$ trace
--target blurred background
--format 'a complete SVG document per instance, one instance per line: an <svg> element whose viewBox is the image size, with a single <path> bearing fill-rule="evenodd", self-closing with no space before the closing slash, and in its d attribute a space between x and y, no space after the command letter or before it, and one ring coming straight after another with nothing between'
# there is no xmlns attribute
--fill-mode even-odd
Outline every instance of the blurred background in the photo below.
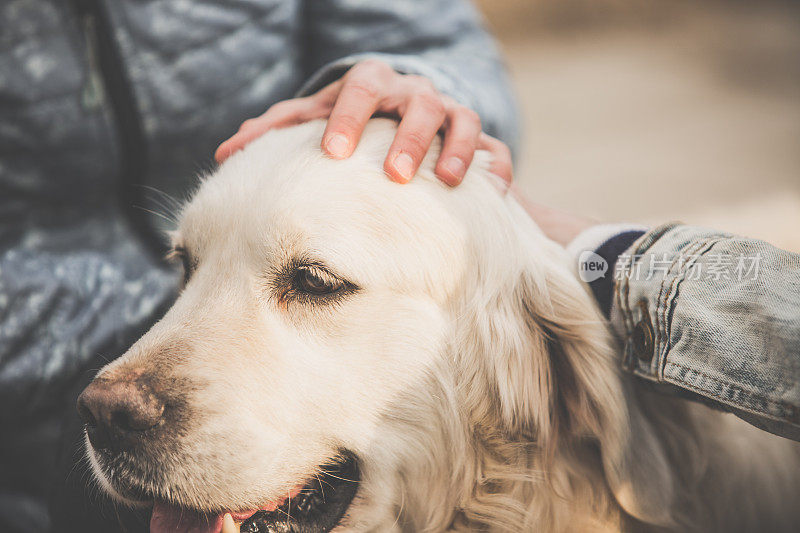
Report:
<svg viewBox="0 0 800 533"><path fill-rule="evenodd" d="M675 219L715 227L768 240L784 248L800 251L800 2L765 0L478 0L504 50L523 115L524 135L516 179L538 201L608 221L634 221L652 224Z"/></svg>

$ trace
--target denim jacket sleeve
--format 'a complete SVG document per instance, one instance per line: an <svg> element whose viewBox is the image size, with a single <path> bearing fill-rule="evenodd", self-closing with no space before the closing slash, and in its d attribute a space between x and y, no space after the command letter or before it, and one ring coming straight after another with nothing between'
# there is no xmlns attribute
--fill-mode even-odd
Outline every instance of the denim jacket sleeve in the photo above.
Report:
<svg viewBox="0 0 800 533"><path fill-rule="evenodd" d="M389 2L368 2L356 0L307 0L305 6L306 39L303 45L310 77L300 90L299 95L310 94L336 79L357 62L370 58L382 60L401 73L425 76L443 93L477 112L481 117L484 131L502 140L515 152L518 132L517 113L505 70L495 43L483 26L480 15L468 0L405 0Z"/></svg>
<svg viewBox="0 0 800 533"><path fill-rule="evenodd" d="M645 233L616 260L611 318L614 328L624 342L623 366L637 376L734 413L754 425L785 437L800 440L800 255L781 250L765 242L689 226L669 224Z"/></svg>

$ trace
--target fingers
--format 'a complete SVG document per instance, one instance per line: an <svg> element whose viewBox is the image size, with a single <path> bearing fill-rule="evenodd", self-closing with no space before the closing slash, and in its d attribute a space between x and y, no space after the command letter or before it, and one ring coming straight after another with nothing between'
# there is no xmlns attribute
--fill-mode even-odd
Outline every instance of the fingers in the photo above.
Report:
<svg viewBox="0 0 800 533"><path fill-rule="evenodd" d="M414 176L438 132L444 130L444 142L435 170L436 175L447 185L454 186L461 182L472 161L476 149L488 150L492 155L491 171L509 184L512 179L512 165L510 151L502 142L481 132L480 118L475 112L440 94L429 80L420 76L400 74L384 63L376 60L367 60L354 65L343 77L311 96L284 101L274 105L261 116L244 122L237 133L220 145L214 156L219 163L270 129L297 124L319 118L329 118L321 143L322 150L333 158L342 159L352 155L369 120L377 111L402 118L384 164L384 169L393 181L406 183Z"/></svg>
<svg viewBox="0 0 800 533"><path fill-rule="evenodd" d="M434 138L444 122L446 116L443 102L436 92L432 89L421 91L410 100L404 112L395 137L384 164L384 169L393 180L402 183L408 182L415 174Z"/></svg>
<svg viewBox="0 0 800 533"><path fill-rule="evenodd" d="M240 533L240 528L234 521L230 513L226 513L224 516L222 528L221 533Z"/></svg>
<svg viewBox="0 0 800 533"><path fill-rule="evenodd" d="M222 143L217 149L214 156L217 161L221 162L231 155L262 135L271 128L285 126L302 122L324 116L324 109L316 102L309 98L298 98L277 103L259 117L245 121L240 127L237 133Z"/></svg>
<svg viewBox="0 0 800 533"><path fill-rule="evenodd" d="M477 113L463 106L453 106L449 112L448 123L444 138L444 143L436 166L435 172L439 179L448 185L455 186L461 182L472 161L475 151L478 147L479 139L481 132L481 122Z"/></svg>
<svg viewBox="0 0 800 533"><path fill-rule="evenodd" d="M342 81L338 80L311 96L283 101L272 106L263 114L256 118L245 121L240 127L238 132L219 146L215 153L215 160L220 163L228 157L271 129L300 123L319 118L327 117L342 86Z"/></svg>
<svg viewBox="0 0 800 533"><path fill-rule="evenodd" d="M513 167L510 149L501 141L482 132L479 137L478 148L488 151L492 155L492 159L489 169L492 173L499 177L509 184L513 181Z"/></svg>
<svg viewBox="0 0 800 533"><path fill-rule="evenodd" d="M215 152L214 157L217 162L221 163L231 155L237 151L241 150L245 145L269 129L269 123L261 118L264 116L253 119L250 119L242 124L237 133L222 143Z"/></svg>
<svg viewBox="0 0 800 533"><path fill-rule="evenodd" d="M322 139L322 149L329 155L337 159L347 158L352 154L368 121L386 95L389 75L394 72L387 65L371 60L354 66L345 76L341 90L331 111L328 123Z"/></svg>

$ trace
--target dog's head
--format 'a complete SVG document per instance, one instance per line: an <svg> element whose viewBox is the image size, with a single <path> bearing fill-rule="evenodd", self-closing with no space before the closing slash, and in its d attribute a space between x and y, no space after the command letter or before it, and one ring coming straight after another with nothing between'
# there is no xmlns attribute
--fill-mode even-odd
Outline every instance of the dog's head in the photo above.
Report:
<svg viewBox="0 0 800 533"><path fill-rule="evenodd" d="M229 511L251 531L271 531L289 520L296 531L373 530L445 528L473 496L482 461L474 443L493 438L536 443L553 454L561 434L608 438L607 463L619 486L632 478L622 461L626 411L611 362L610 342L587 293L570 273L562 251L544 237L513 201L497 192L484 169L482 152L463 185L451 190L431 175L437 149L432 150L416 179L406 186L390 182L379 170L396 128L390 120L372 120L352 158L334 162L317 148L324 125L318 122L269 133L232 157L204 182L181 214L173 252L184 264L186 286L170 311L122 357L104 368L81 396L78 406L87 423L87 451L99 480L110 493L129 502L155 501L152 530L219 531L222 513Z"/></svg>

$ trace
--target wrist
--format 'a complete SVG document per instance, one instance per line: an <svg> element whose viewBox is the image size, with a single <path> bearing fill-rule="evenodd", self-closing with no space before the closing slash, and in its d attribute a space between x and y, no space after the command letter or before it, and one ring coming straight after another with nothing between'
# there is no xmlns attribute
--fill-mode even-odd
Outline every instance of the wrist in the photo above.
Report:
<svg viewBox="0 0 800 533"><path fill-rule="evenodd" d="M590 228L600 224L596 220L532 202L522 194L514 184L508 189L514 196L518 203L525 209L528 214L541 229L547 237L565 247L581 234Z"/></svg>

